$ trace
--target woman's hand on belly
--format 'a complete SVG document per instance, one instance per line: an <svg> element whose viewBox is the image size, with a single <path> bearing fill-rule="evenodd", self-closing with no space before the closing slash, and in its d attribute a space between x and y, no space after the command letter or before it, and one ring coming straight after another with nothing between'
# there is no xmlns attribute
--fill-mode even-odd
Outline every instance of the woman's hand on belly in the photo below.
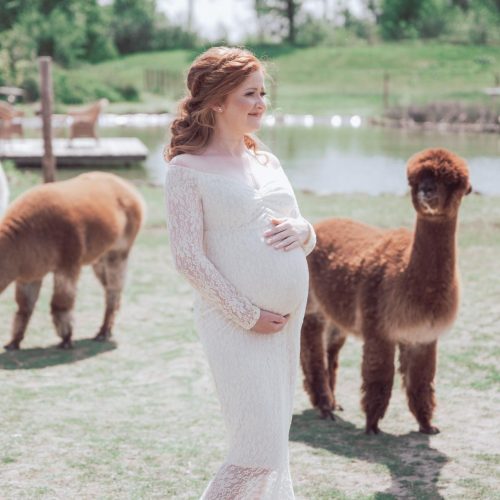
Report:
<svg viewBox="0 0 500 500"><path fill-rule="evenodd" d="M259 318L257 322L250 330L257 333L261 333L266 334L279 332L284 327L287 322L289 318L289 314L283 316L272 312L261 309Z"/></svg>
<svg viewBox="0 0 500 500"><path fill-rule="evenodd" d="M300 247L309 237L310 228L306 221L301 218L273 218L271 222L274 226L273 228L264 232L264 237L266 238L266 242L271 245L276 249L282 249L286 251Z"/></svg>

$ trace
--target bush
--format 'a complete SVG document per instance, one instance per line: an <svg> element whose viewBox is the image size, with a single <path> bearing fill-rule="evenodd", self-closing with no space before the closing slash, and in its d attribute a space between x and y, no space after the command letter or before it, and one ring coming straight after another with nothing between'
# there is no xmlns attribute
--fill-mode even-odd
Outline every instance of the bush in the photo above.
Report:
<svg viewBox="0 0 500 500"><path fill-rule="evenodd" d="M21 87L24 91L24 100L27 102L33 102L38 101L40 97L39 76L37 71L33 66L32 69L25 73L21 82Z"/></svg>
<svg viewBox="0 0 500 500"><path fill-rule="evenodd" d="M305 47L317 46L324 43L329 37L333 29L332 25L324 21L307 16L304 22L297 26L295 45Z"/></svg>
<svg viewBox="0 0 500 500"><path fill-rule="evenodd" d="M113 86L114 90L120 94L122 100L130 102L138 102L140 99L140 94L138 90L133 84L127 84L122 86Z"/></svg>
<svg viewBox="0 0 500 500"><path fill-rule="evenodd" d="M196 33L186 31L180 26L170 25L166 18L161 19L156 23L151 44L151 48L154 50L167 50L181 48L194 48L200 45L201 41Z"/></svg>
<svg viewBox="0 0 500 500"><path fill-rule="evenodd" d="M77 75L62 73L54 73L54 88L55 100L67 104L82 104L94 101L101 98L106 98L111 102L117 102L122 100L122 95L110 85L100 82L90 78L84 78L81 74Z"/></svg>

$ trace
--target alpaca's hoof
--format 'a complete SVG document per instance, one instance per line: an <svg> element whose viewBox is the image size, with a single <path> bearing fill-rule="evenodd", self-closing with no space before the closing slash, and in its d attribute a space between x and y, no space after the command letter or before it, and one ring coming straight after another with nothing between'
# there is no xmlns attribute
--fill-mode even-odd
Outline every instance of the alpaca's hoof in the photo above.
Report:
<svg viewBox="0 0 500 500"><path fill-rule="evenodd" d="M370 434L376 435L380 433L380 428L379 430L378 424L374 424L370 425L367 424L365 431L366 436L367 435L372 435Z"/></svg>
<svg viewBox="0 0 500 500"><path fill-rule="evenodd" d="M72 349L73 347L72 340L69 338L65 338L67 339L64 339L56 346L60 349Z"/></svg>
<svg viewBox="0 0 500 500"><path fill-rule="evenodd" d="M429 425L427 426L420 426L419 428L419 432L425 434L430 435L434 435L440 433L440 431L437 427Z"/></svg>
<svg viewBox="0 0 500 500"><path fill-rule="evenodd" d="M4 344L4 349L8 351L10 351L19 350L20 348L19 342L13 341L9 343L5 345Z"/></svg>
<svg viewBox="0 0 500 500"><path fill-rule="evenodd" d="M100 331L93 339L93 340L102 342L110 340L112 335L111 331L107 330L108 331Z"/></svg>
<svg viewBox="0 0 500 500"><path fill-rule="evenodd" d="M335 416L333 410L328 408L324 408L326 409L320 409L320 418L324 420L329 419L330 419L333 421L335 421Z"/></svg>

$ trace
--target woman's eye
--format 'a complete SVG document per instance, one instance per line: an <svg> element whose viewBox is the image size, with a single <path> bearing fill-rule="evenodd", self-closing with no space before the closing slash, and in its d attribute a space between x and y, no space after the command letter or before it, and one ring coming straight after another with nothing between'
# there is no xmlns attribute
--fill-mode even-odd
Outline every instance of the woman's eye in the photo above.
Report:
<svg viewBox="0 0 500 500"><path fill-rule="evenodd" d="M267 95L267 93L266 92L262 92L259 94L263 97Z"/></svg>

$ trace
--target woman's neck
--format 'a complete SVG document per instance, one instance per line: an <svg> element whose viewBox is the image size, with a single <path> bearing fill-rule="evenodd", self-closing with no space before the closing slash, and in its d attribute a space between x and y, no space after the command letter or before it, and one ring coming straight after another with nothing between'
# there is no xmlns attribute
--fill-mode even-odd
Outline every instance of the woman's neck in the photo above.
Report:
<svg viewBox="0 0 500 500"><path fill-rule="evenodd" d="M245 153L247 149L244 142L244 138L241 136L229 133L225 133L217 128L215 128L213 137L205 150L205 153L222 156L239 158Z"/></svg>

